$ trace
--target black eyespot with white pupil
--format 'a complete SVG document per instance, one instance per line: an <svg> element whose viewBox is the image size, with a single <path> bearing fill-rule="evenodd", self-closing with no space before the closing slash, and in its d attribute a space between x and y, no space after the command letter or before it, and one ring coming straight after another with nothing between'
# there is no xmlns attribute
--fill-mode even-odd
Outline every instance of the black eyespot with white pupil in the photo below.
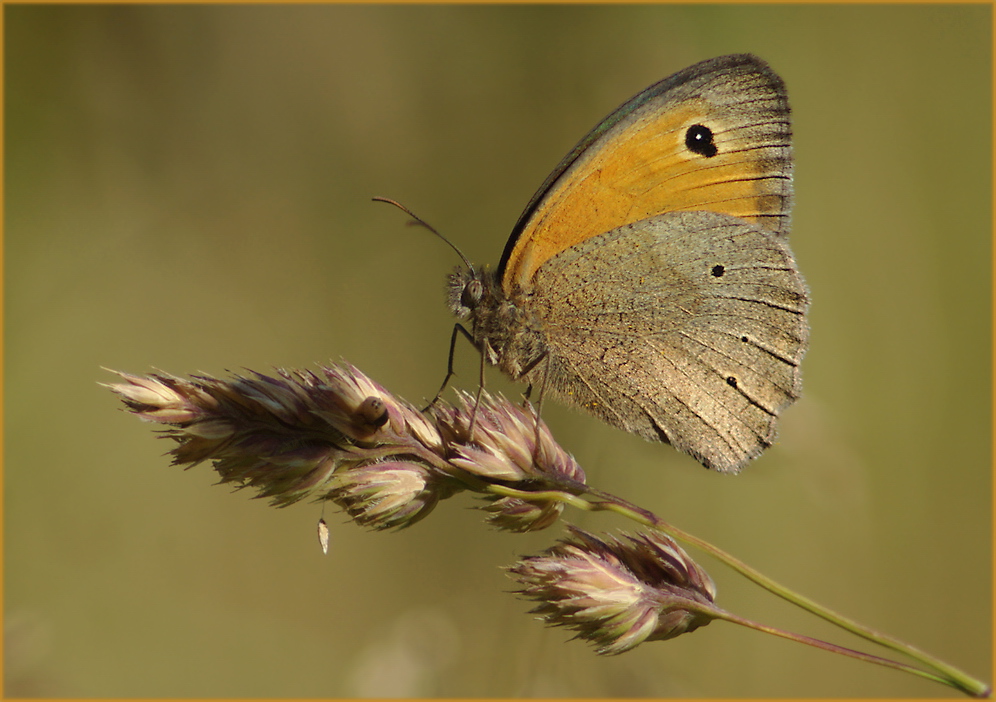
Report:
<svg viewBox="0 0 996 702"><path fill-rule="evenodd" d="M713 132L706 126L700 124L696 124L689 127L685 136L685 145L691 151L697 154L710 158L714 156L718 153L718 149L714 141Z"/></svg>

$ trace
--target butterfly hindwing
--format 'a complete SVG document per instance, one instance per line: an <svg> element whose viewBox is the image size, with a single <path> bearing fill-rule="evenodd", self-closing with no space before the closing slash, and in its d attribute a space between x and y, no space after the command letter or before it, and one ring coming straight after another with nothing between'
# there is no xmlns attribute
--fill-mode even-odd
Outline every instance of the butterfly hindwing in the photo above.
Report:
<svg viewBox="0 0 996 702"><path fill-rule="evenodd" d="M664 214L613 230L574 247L547 262L537 274L529 313L543 319L549 368L537 368L533 382L543 383L542 372L549 372L548 388L570 403L577 404L609 423L652 440L665 440L714 469L734 472L773 441L777 416L800 392L799 366L808 339L806 288L787 246L774 234L729 215L701 211Z"/></svg>

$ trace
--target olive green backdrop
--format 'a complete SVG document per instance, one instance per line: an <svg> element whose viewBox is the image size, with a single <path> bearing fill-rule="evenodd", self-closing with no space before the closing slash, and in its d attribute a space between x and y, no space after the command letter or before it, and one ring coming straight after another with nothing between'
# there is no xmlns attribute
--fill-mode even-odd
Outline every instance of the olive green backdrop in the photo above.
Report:
<svg viewBox="0 0 996 702"><path fill-rule="evenodd" d="M947 688L722 623L607 660L532 619L499 568L551 544L560 528L525 537L489 532L465 495L442 504L429 519L402 533L367 534L328 509L333 548L323 557L315 536L316 504L278 510L214 484L210 465L182 472L161 455L169 448L96 383L113 380L100 366L142 373L157 368L176 374L305 366L342 357L412 402L432 395L443 375L451 322L443 301L444 278L457 261L451 250L370 196L396 197L451 238L475 261L496 263L513 222L544 176L588 129L626 98L672 72L710 56L749 50L766 59L786 79L794 111L797 166L793 246L812 291L812 346L804 363L805 397L784 414L779 443L737 478L708 473L690 459L547 403L544 416L596 485L640 503L817 600L991 681L991 6L148 6L4 7L6 84L4 599L6 696L685 696L947 696ZM780 602L703 556L719 587L719 605L755 619L859 647L863 644ZM458 357L462 386L475 388L476 355L464 344ZM592 530L622 527L618 518L567 513ZM518 392L493 374L489 386Z"/></svg>

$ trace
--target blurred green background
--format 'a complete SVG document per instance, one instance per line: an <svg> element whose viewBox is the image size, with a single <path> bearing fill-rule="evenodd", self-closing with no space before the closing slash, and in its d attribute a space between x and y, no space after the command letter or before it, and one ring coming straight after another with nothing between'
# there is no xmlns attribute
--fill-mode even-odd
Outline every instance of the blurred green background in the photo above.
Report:
<svg viewBox="0 0 996 702"><path fill-rule="evenodd" d="M897 6L9 6L4 7L6 84L4 600L6 696L97 697L222 696L640 696L949 696L948 688L724 624L606 660L533 620L499 568L551 544L559 530L519 537L488 531L466 496L456 497L410 531L365 533L329 510L333 549L323 557L315 536L316 504L278 510L216 486L210 467L172 469L151 429L121 411L100 365L144 374L154 367L176 374L298 367L345 357L397 394L416 402L433 395L443 374L452 321L443 302L444 278L458 261L451 251L371 196L397 198L447 235L475 261L496 263L510 228L534 189L577 139L620 102L675 70L712 56L749 50L766 59L786 79L794 111L797 166L793 246L812 291L812 345L804 366L805 397L784 415L778 444L737 478L709 473L689 459L548 403L544 416L596 485L636 501L799 591L991 681L991 6ZM862 648L862 644L769 596L703 555L719 588L719 604L746 617ZM473 389L477 358L466 345L459 347L460 384ZM610 516L567 514L592 530L625 526ZM517 393L493 372L489 387Z"/></svg>

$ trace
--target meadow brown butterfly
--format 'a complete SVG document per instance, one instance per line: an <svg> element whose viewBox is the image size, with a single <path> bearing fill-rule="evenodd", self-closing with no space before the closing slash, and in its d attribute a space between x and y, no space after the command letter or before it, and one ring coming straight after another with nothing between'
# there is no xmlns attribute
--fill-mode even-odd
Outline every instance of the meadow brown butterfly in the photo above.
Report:
<svg viewBox="0 0 996 702"><path fill-rule="evenodd" d="M666 442L719 472L736 472L773 442L778 413L800 395L799 365L808 343L808 292L787 243L793 168L789 111L784 83L763 61L750 55L731 55L700 62L644 90L609 115L573 148L533 196L513 230L496 271L461 268L450 277L449 305L458 318L470 321L470 338L489 364L617 427L652 440Z"/></svg>

